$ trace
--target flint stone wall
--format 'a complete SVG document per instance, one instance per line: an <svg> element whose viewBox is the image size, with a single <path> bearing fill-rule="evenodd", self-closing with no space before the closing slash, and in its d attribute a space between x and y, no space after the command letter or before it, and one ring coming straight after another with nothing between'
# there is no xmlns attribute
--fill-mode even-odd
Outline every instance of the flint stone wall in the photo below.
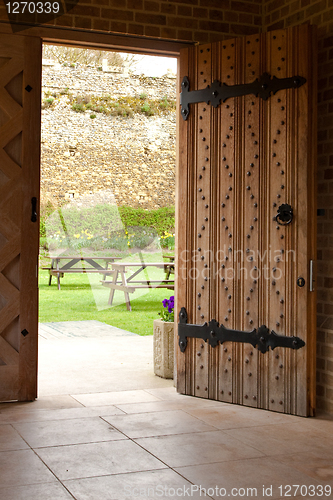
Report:
<svg viewBox="0 0 333 500"><path fill-rule="evenodd" d="M97 68L83 66L74 68L57 65L55 66L43 66L43 99L48 96L45 92L58 93L52 106L42 110L41 171L41 200L42 204L48 200L56 207L74 199L76 204L85 204L88 195L94 195L102 191L105 202L149 209L174 205L175 191L175 164L176 120L175 111L150 117L137 113L131 118L117 117L89 111L79 113L72 110L68 94L58 95L65 89L74 96L96 96L109 95L113 97L146 94L148 98L161 99L165 96L172 99L176 99L176 79L170 75L160 78L154 78L98 71ZM92 113L96 114L96 119L89 118Z"/></svg>

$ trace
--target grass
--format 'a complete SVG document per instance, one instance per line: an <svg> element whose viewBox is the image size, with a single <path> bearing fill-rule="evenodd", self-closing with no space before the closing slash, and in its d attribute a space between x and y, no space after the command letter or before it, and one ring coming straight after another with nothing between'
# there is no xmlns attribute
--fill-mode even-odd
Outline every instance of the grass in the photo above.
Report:
<svg viewBox="0 0 333 500"><path fill-rule="evenodd" d="M39 322L46 322L96 320L141 335L153 335L153 320L159 318L158 312L162 309L162 300L173 295L173 291L168 289L138 290L130 295L132 311L128 311L124 302L124 292L115 291L114 307L106 306L109 294L109 289L100 285L101 276L94 274L67 274L61 281L61 290L57 290L56 278L52 277L52 285L48 286L49 275L48 271L40 270L39 279ZM156 279L157 273L163 280L163 270L154 269L154 277L149 270L149 279Z"/></svg>

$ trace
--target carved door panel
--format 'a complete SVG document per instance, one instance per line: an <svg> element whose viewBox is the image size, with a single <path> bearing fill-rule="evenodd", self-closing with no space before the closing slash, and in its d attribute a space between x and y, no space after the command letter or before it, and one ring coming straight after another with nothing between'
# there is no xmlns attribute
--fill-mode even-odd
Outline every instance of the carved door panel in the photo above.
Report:
<svg viewBox="0 0 333 500"><path fill-rule="evenodd" d="M314 36L310 26L299 27L195 47L182 52L180 66L180 83L188 76L182 98L183 115L180 121L177 210L177 276L176 294L177 314L184 306L189 324L201 325L213 319L227 328L247 332L263 326L281 336L297 336L306 343L302 348L278 347L260 353L260 343L223 342L212 348L210 336L202 339L188 336L186 348L181 352L177 337L177 388L180 393L298 415L313 415L315 404L315 326L316 292L311 290L310 261L316 259L316 143ZM189 92L207 88L215 80L229 86L240 85L237 96L228 98L217 107L210 105L231 90L216 83L211 88L211 102L200 102L202 95ZM277 212L282 205L291 205L292 219L290 213ZM186 111L185 90L190 103ZM257 79L255 94L251 85ZM266 100L271 87L274 91Z"/></svg>
<svg viewBox="0 0 333 500"><path fill-rule="evenodd" d="M0 401L17 400L33 400L37 395L37 346L38 324L38 286L37 279L38 257L39 217L32 217L32 198L36 197L36 208L33 212L38 212L40 119L41 57L41 41L35 38L0 34L0 208L1 212L0 225Z"/></svg>

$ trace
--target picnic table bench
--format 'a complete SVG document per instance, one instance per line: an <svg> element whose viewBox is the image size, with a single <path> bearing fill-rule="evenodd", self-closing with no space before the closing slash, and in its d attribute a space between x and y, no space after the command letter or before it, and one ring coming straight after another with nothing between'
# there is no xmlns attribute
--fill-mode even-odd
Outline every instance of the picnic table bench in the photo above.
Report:
<svg viewBox="0 0 333 500"><path fill-rule="evenodd" d="M121 258L119 257L106 257L84 256L50 256L51 260L51 264L50 267L42 267L42 269L49 271L49 287L51 284L53 276L57 277L58 290L61 290L60 282L60 278L63 278L66 273L98 273L104 275L103 280L110 273L109 264ZM82 263L82 267L73 267L80 262ZM98 261L104 261L104 266L99 263ZM67 262L61 266L61 261L65 261Z"/></svg>
<svg viewBox="0 0 333 500"><path fill-rule="evenodd" d="M112 280L106 280L105 277L102 281L102 285L111 289L108 304L112 306L115 290L123 291L125 296L126 308L131 312L131 307L129 293L133 293L136 289L155 288L161 288L174 289L174 279L170 279L170 267L174 267L174 262L123 262L113 262L111 265L112 270L107 273L112 276ZM164 269L165 275L165 279L155 280L150 280L149 278L133 280L134 278L148 267L154 267ZM131 267L133 268L138 267L127 279L126 275ZM121 279L119 281L119 274Z"/></svg>

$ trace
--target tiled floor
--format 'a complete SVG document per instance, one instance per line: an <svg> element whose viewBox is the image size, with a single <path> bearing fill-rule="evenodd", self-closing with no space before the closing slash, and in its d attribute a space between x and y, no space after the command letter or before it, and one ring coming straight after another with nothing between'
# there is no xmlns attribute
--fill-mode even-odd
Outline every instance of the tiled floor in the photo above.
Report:
<svg viewBox="0 0 333 500"><path fill-rule="evenodd" d="M115 500L188 498L197 499L207 498L220 499L224 496L236 498L287 498L287 494L295 498L332 498L329 488L333 488L333 420L324 416L306 419L179 395L169 380L165 387L151 387L148 379L147 387L129 390L62 394L43 396L31 403L5 403L0 405L0 500Z"/></svg>
<svg viewBox="0 0 333 500"><path fill-rule="evenodd" d="M237 498L263 497L263 487L270 498L282 498L287 491L287 485L304 485L297 491L296 498L332 498L332 495L321 495L321 485L333 488L333 421L324 417L306 419L262 411L179 395L172 386L167 388L65 396L43 397L32 403L9 403L0 405L0 500L58 500L74 498L78 500L131 500L135 498L221 498L223 494ZM243 488L238 495L234 488Z"/></svg>

